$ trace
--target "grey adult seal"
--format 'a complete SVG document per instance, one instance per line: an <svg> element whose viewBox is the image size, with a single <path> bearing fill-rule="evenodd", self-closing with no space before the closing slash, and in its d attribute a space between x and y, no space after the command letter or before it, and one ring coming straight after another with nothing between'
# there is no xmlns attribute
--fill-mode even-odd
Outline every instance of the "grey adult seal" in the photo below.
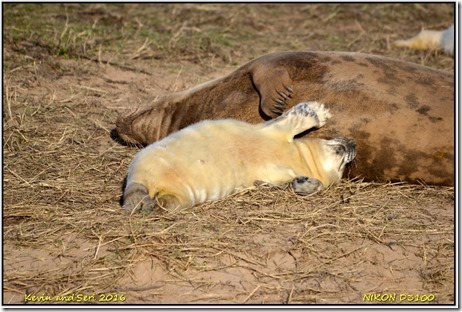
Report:
<svg viewBox="0 0 462 312"><path fill-rule="evenodd" d="M172 132L205 119L233 118L253 123L277 116L297 103L309 100L323 102L333 115L328 125L309 135L325 138L345 136L355 139L358 152L356 159L346 171L350 177L361 177L369 181L401 181L416 182L420 180L429 184L454 185L454 74L415 64L384 57L357 53L337 52L283 52L265 55L251 61L224 77L200 85L185 91L170 94L149 106L121 114L116 123L116 131L125 142L146 145L162 138Z"/></svg>

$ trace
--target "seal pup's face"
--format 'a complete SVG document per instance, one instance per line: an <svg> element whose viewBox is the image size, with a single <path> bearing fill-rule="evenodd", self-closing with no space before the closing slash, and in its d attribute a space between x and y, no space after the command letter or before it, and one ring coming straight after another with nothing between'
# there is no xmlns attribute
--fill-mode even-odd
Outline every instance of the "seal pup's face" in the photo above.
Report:
<svg viewBox="0 0 462 312"><path fill-rule="evenodd" d="M321 162L326 172L337 172L341 178L346 165L354 159L356 155L356 144L354 140L349 138L342 137L338 137L331 140L323 140L322 148L324 152L324 157Z"/></svg>
<svg viewBox="0 0 462 312"><path fill-rule="evenodd" d="M353 139L342 137L337 137L337 138L329 140L314 138L302 138L294 140L295 143L299 150L300 154L304 159L307 171L304 175L310 178L316 179L322 182L323 186L326 187L332 184L339 182L342 177L346 165L353 160L356 155L356 145Z"/></svg>

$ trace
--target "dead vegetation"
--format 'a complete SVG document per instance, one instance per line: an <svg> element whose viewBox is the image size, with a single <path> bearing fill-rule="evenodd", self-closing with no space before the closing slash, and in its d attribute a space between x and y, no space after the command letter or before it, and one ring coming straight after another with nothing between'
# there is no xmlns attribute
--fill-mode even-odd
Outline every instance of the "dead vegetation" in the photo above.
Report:
<svg viewBox="0 0 462 312"><path fill-rule="evenodd" d="M416 34L422 28L446 28L451 22L454 6L444 4L356 4L246 5L236 4L141 5L74 4L70 5L29 4L25 5L3 4L4 23L3 136L3 304L15 304L27 302L25 295L50 296L53 304L60 295L75 303L150 303L264 303L283 304L369 303L363 295L372 294L435 295L431 303L454 304L454 188L417 185L367 183L362 181L348 181L313 196L300 197L287 190L262 187L190 209L149 215L126 215L119 209L123 181L129 162L138 149L121 145L110 138L118 109L151 101L161 94L188 87L221 75L254 57L272 51L317 49L358 51L385 55L453 71L454 60L437 51L413 51L392 49L389 42ZM390 303L411 303L397 300Z"/></svg>

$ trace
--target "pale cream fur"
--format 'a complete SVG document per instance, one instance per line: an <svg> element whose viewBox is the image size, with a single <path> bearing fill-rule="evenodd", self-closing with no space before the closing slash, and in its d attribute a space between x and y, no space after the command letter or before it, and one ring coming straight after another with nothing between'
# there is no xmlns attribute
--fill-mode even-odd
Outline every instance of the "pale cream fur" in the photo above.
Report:
<svg viewBox="0 0 462 312"><path fill-rule="evenodd" d="M340 166L343 156L336 155L328 140L303 138L294 140L293 136L309 128L322 126L330 115L322 104L313 102L309 104L316 109L316 116L302 116L293 112L295 107L274 121L254 125L236 120L207 120L186 128L146 147L137 154L130 165L126 190L135 182L146 187L150 197L164 198L182 207L190 207L203 202L219 199L243 189L252 187L257 180L277 185L289 182L297 177L302 176L318 179L324 187L339 181L343 173L344 166ZM134 208L130 206L124 208Z"/></svg>
<svg viewBox="0 0 462 312"><path fill-rule="evenodd" d="M454 54L454 25L451 25L449 28L443 31L427 30L423 30L417 35L409 39L405 40L399 40L394 42L394 45L398 47L407 47L413 49L423 50L432 49L442 49L448 54Z"/></svg>

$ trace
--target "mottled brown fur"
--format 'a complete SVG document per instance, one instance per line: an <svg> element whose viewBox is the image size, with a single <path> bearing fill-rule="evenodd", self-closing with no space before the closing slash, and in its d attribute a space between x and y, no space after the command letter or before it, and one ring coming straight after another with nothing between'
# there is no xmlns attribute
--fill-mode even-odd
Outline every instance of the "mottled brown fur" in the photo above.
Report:
<svg viewBox="0 0 462 312"><path fill-rule="evenodd" d="M135 112L121 115L117 122L117 131L121 138L127 142L145 145L158 140L172 132L204 119L233 118L255 123L276 116L286 109L300 102L310 100L324 102L333 115L329 125L310 134L322 138L345 136L355 138L358 148L356 160L349 168L349 177L359 176L367 180L416 182L421 179L427 183L453 185L454 178L454 74L384 57L356 53L326 52L284 52L269 54L253 60L226 76L188 90L171 94L147 108L141 108Z"/></svg>

